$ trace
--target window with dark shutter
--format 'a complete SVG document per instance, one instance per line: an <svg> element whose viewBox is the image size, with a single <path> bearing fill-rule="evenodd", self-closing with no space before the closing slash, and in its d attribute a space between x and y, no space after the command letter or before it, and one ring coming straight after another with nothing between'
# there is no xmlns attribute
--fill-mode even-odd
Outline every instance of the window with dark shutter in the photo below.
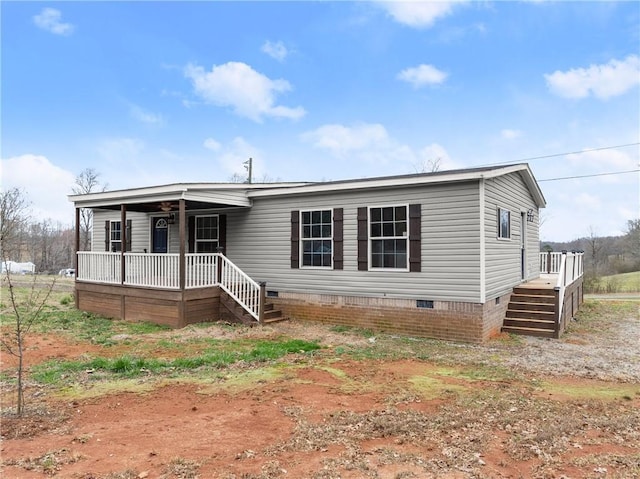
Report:
<svg viewBox="0 0 640 479"><path fill-rule="evenodd" d="M409 207L409 267L411 272L421 272L421 204L411 204Z"/></svg>
<svg viewBox="0 0 640 479"><path fill-rule="evenodd" d="M227 215L219 215L219 238L218 242L223 254L226 254L226 241L227 219Z"/></svg>
<svg viewBox="0 0 640 479"><path fill-rule="evenodd" d="M110 250L110 221L106 219L105 224L105 234L104 238L105 244L105 251L109 252Z"/></svg>
<svg viewBox="0 0 640 479"><path fill-rule="evenodd" d="M292 269L297 269L300 267L299 256L299 243L300 233L299 228L300 214L299 210L291 211L291 248L290 265Z"/></svg>
<svg viewBox="0 0 640 479"><path fill-rule="evenodd" d="M358 250L357 254L358 270L363 271L368 271L368 207L359 207L357 211L357 238Z"/></svg>
<svg viewBox="0 0 640 479"><path fill-rule="evenodd" d="M343 257L344 253L343 242L343 208L335 208L333 211L333 268L337 270L343 270Z"/></svg>

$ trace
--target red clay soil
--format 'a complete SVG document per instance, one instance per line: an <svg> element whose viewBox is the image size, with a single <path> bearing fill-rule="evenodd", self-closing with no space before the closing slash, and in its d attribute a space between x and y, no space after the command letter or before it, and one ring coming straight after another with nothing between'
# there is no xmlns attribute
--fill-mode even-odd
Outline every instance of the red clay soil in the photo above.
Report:
<svg viewBox="0 0 640 479"><path fill-rule="evenodd" d="M419 465L432 460L444 463L449 455L440 445L426 441L416 444L393 435L361 439L354 445L340 441L318 448L286 447L301 423L323 425L332 415L343 412L362 413L388 410L390 395L404 392L396 386L428 367L424 362L406 361L367 361L340 361L335 365L348 380L373 382L378 386L367 391L345 388L342 379L325 369L302 365L289 371L286 377L266 380L236 392L217 390L209 385L171 384L140 393L120 393L86 399L47 399L46 407L61 417L53 428L44 427L28 437L4 440L1 447L4 479L54 477L89 479L145 477L154 478L341 478L377 477L382 478L436 477L455 479L478 477L514 478L527 477L603 477L616 471L610 465L600 470L598 464L583 465L573 460L588 455L615 454L629 457L629 448L612 440L590 440L588 431L581 432L584 445L573 447L558 455L553 475L546 476L537 456L516 461L504 450L509 438L503 430L489 431L490 442L483 444L474 469L456 465L454 456L450 468L444 467L436 475ZM59 340L38 338L29 361L38 362L51 357L75 357L88 350L77 351ZM433 399L396 401L394 408L432 415L451 402L454 395L444 395ZM483 389L486 385L481 381L465 382L465 387ZM461 380L445 379L453 387ZM3 370L9 365L3 356Z"/></svg>

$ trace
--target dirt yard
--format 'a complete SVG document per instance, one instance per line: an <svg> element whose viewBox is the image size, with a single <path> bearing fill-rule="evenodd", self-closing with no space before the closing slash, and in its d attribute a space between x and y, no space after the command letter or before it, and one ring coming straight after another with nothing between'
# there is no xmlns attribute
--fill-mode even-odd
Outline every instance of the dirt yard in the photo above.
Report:
<svg viewBox="0 0 640 479"><path fill-rule="evenodd" d="M206 344L287 337L319 342L321 350L289 354L277 360L260 362L243 361L221 368L197 368L188 373L138 374L133 377L99 376L92 370L77 371L56 386L29 381L26 417L19 419L3 412L2 478L54 477L88 479L181 478L261 479L274 478L640 478L640 322L637 305L591 303L586 305L604 321L579 322L560 341L501 337L481 346L380 335L289 321L261 328L216 325L138 335L117 335L106 345L83 342L61 333L31 334L25 356L29 368L53 359L70 361L99 357L112 358L127 354L158 358L194 356ZM2 399L5 410L14 399L11 379L15 360L2 354Z"/></svg>

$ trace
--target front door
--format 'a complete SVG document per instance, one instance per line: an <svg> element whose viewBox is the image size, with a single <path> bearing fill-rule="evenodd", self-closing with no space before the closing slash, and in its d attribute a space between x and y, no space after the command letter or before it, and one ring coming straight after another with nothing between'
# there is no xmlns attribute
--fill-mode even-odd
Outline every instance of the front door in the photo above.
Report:
<svg viewBox="0 0 640 479"><path fill-rule="evenodd" d="M152 220L152 253L167 253L168 247L168 223L166 217L153 217Z"/></svg>

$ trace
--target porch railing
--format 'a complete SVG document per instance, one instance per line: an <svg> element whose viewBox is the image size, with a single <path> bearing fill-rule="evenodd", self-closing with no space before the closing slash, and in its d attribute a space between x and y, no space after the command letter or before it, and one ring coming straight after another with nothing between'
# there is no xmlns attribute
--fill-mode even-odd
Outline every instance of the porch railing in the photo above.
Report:
<svg viewBox="0 0 640 479"><path fill-rule="evenodd" d="M565 289L570 285L584 275L584 252L564 252L540 252L540 269L541 273L557 275L555 289L557 293L556 305L556 328L558 333L564 313Z"/></svg>
<svg viewBox="0 0 640 479"><path fill-rule="evenodd" d="M128 252L124 254L125 262L125 277L124 284L127 285L158 288L179 288L179 255L175 254L145 253L130 253Z"/></svg>
<svg viewBox="0 0 640 479"><path fill-rule="evenodd" d="M109 252L94 252L82 251L77 253L78 257L77 279L84 281L115 284L121 284L121 254Z"/></svg>
<svg viewBox="0 0 640 479"><path fill-rule="evenodd" d="M180 254L131 253L95 252L79 251L77 280L82 281L175 290L180 288ZM219 286L253 317L260 322L264 306L264 288L245 273L221 253L185 254L185 289ZM121 262L124 255L124 267L125 275L123 281Z"/></svg>

